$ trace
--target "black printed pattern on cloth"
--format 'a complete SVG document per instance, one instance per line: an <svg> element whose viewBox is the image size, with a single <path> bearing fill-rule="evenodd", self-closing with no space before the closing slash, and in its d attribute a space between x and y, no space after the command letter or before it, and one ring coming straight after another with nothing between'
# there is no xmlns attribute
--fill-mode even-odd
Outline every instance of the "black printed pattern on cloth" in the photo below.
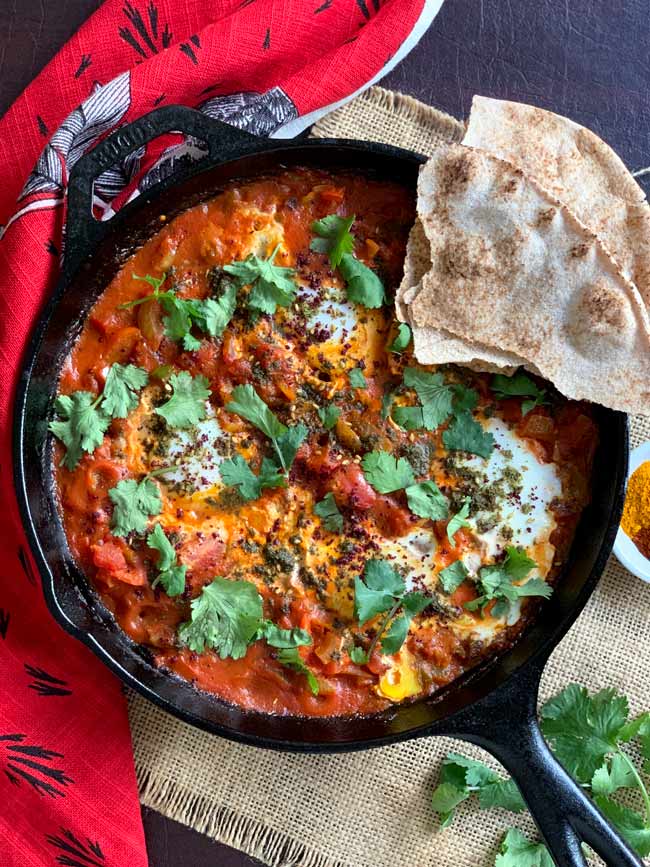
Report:
<svg viewBox="0 0 650 867"><path fill-rule="evenodd" d="M60 851L56 858L56 863L68 867L105 867L106 863L105 857L98 842L93 842L86 838L86 843L82 843L69 829L61 828L58 835L46 835L46 842Z"/></svg>
<svg viewBox="0 0 650 867"><path fill-rule="evenodd" d="M34 667L25 662L24 667L27 674L33 681L28 684L29 688L37 692L39 695L47 697L52 696L67 696L72 694L72 690L68 688L67 682L50 674L42 668Z"/></svg>
<svg viewBox="0 0 650 867"><path fill-rule="evenodd" d="M26 781L38 794L54 797L65 797L64 789L74 781L59 768L53 767L52 763L57 759L63 759L63 754L38 746L33 746L23 743L27 735L21 734L0 735L0 755L5 774L11 783L17 786Z"/></svg>
<svg viewBox="0 0 650 867"><path fill-rule="evenodd" d="M167 22L162 28L160 25L158 8L154 2L151 0L147 5L144 17L140 11L130 2L126 2L122 10L128 21L130 26L123 26L118 29L119 35L143 60L169 47L172 41L172 35Z"/></svg>
<svg viewBox="0 0 650 867"><path fill-rule="evenodd" d="M10 620L10 613L4 609L0 607L0 636L2 639L6 639L8 629Z"/></svg>

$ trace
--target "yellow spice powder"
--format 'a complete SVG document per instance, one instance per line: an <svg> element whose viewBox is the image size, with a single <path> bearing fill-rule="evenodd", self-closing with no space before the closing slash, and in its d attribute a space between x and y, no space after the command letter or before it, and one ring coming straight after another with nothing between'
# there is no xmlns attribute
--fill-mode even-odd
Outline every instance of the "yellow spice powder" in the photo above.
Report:
<svg viewBox="0 0 650 867"><path fill-rule="evenodd" d="M643 528L650 527L650 461L646 461L639 466L630 477L627 488L626 497L621 525L624 531L630 538L634 538Z"/></svg>

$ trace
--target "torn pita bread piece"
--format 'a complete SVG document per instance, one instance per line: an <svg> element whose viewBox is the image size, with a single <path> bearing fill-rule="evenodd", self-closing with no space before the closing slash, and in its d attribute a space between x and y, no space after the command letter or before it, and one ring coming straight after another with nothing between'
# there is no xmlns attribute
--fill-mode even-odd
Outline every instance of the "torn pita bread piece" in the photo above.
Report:
<svg viewBox="0 0 650 867"><path fill-rule="evenodd" d="M453 145L435 152L420 173L418 185L418 212L430 244L432 268L422 279L420 289L405 299L409 320L417 327L445 329L454 335L523 357L569 398L590 400L625 412L650 413L650 321L636 286L624 278L602 244L564 205L511 164L479 149Z"/></svg>
<svg viewBox="0 0 650 867"><path fill-rule="evenodd" d="M480 371L503 373L514 373L517 368L525 364L523 359L453 335L445 330L426 327L419 327L408 319L408 299L419 292L422 278L431 269L430 246L419 218L417 216L408 239L403 278L396 295L395 305L398 319L408 323L412 329L415 358L422 364L433 365L452 363Z"/></svg>
<svg viewBox="0 0 650 867"><path fill-rule="evenodd" d="M474 96L463 144L482 148L516 165L538 181L555 196L566 204L587 227L596 234L620 266L625 276L635 283L646 305L650 307L650 207L643 192L616 153L594 133L563 116L526 104Z"/></svg>

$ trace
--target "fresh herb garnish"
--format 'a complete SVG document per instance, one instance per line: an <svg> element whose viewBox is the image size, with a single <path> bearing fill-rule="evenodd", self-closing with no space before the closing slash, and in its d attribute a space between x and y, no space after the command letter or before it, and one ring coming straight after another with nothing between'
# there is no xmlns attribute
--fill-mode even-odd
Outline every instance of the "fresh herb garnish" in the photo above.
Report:
<svg viewBox="0 0 650 867"><path fill-rule="evenodd" d="M171 428L189 428L206 418L206 408L205 403L211 393L206 376L199 375L193 378L186 370L170 375L168 382L173 391L172 396L154 411L163 418Z"/></svg>
<svg viewBox="0 0 650 867"><path fill-rule="evenodd" d="M403 353L410 343L412 338L412 334L410 326L406 323L400 323L398 327L398 331L396 336L389 347L389 351L398 354Z"/></svg>
<svg viewBox="0 0 650 867"><path fill-rule="evenodd" d="M263 617L262 599L254 585L246 580L229 580L216 576L191 603L191 620L179 626L179 640L194 652L201 653L207 648L216 650L222 659L227 657L238 659L245 655L248 647L260 628Z"/></svg>
<svg viewBox="0 0 650 867"><path fill-rule="evenodd" d="M424 481L407 486L405 490L408 505L411 512L423 518L427 518L435 521L447 519L448 515L448 503L446 498L442 493L434 481Z"/></svg>
<svg viewBox="0 0 650 867"><path fill-rule="evenodd" d="M324 527L331 532L340 532L343 528L343 517L337 506L333 495L330 491L322 500L314 505L314 513L321 518Z"/></svg>
<svg viewBox="0 0 650 867"><path fill-rule="evenodd" d="M152 583L153 588L160 582L168 596L178 595L184 592L187 566L178 564L175 550L162 529L161 525L157 523L152 531L147 537L147 546L159 552L159 557L157 566L159 573Z"/></svg>
<svg viewBox="0 0 650 867"><path fill-rule="evenodd" d="M440 571L438 575L443 591L449 595L453 594L458 587L464 582L468 575L468 571L464 564L460 559L452 563L448 566Z"/></svg>
<svg viewBox="0 0 650 867"><path fill-rule="evenodd" d="M325 429L330 430L336 425L341 413L341 409L333 404L318 409L318 415Z"/></svg>
<svg viewBox="0 0 650 867"><path fill-rule="evenodd" d="M102 394L97 395L84 391L74 392L70 395L60 395L56 400L54 406L58 418L48 424L48 429L66 445L66 453L61 464L68 469L73 470L84 452L91 452L103 443L104 434L113 418L123 418L138 405L138 391L147 384L148 376L144 369L131 365L123 366L115 362L109 369Z"/></svg>
<svg viewBox="0 0 650 867"><path fill-rule="evenodd" d="M311 230L320 237L312 239L310 249L317 252L328 254L330 262L333 268L338 267L344 255L352 253L354 245L354 237L349 231L355 219L354 215L346 218L333 214L312 223Z"/></svg>
<svg viewBox="0 0 650 867"><path fill-rule="evenodd" d="M263 620L256 633L256 639L264 639L272 647L280 649L285 649L311 645L312 639L310 635L304 630L297 627L290 629L283 628L268 620Z"/></svg>
<svg viewBox="0 0 650 867"><path fill-rule="evenodd" d="M352 368L348 374L351 387L356 388L365 388L367 385L367 381L361 369L359 368Z"/></svg>
<svg viewBox="0 0 650 867"><path fill-rule="evenodd" d="M356 646L352 646L349 650L349 655L352 662L358 665L362 665L368 663L368 657L366 651L362 647Z"/></svg>
<svg viewBox="0 0 650 867"><path fill-rule="evenodd" d="M535 407L546 403L546 390L539 388L533 380L523 372L519 371L512 376L506 376L502 374L497 374L493 376L490 387L495 396L500 399L510 397L523 397L532 398L521 403L522 414L525 415Z"/></svg>
<svg viewBox="0 0 650 867"><path fill-rule="evenodd" d="M273 461L268 458L263 458L259 473L255 475L249 465L240 454L231 459L224 460L219 467L221 478L226 485L237 487L242 498L247 501L259 498L263 490L267 488L286 487L286 477Z"/></svg>
<svg viewBox="0 0 650 867"><path fill-rule="evenodd" d="M409 367L404 370L404 384L408 387L414 389L421 404L420 413L421 424L413 426L423 427L427 430L434 431L450 417L452 410L454 393L451 385L446 383L442 374L438 373L431 373L415 368ZM415 420L415 413L412 418Z"/></svg>
<svg viewBox="0 0 650 867"><path fill-rule="evenodd" d="M368 308L380 308L385 300L385 291L381 281L375 272L355 257L353 253L354 238L350 230L355 217L346 218L333 214L313 223L311 228L319 237L313 239L310 246L312 250L328 254L332 267L338 269L346 284L347 297L354 303L360 304Z"/></svg>
<svg viewBox="0 0 650 867"><path fill-rule="evenodd" d="M387 451L373 451L365 454L362 460L362 466L366 480L370 483L375 490L382 494L386 494L409 487L416 483L413 469L407 459L403 457L397 458Z"/></svg>
<svg viewBox="0 0 650 867"><path fill-rule="evenodd" d="M62 462L63 466L70 470L74 469L84 452L91 452L102 444L105 432L112 420L100 409L101 397L85 391L77 391L69 395L60 395L56 400L54 406L58 419L48 423L49 430L67 447Z"/></svg>
<svg viewBox="0 0 650 867"><path fill-rule="evenodd" d="M287 308L295 299L297 287L293 279L296 271L291 268L278 266L273 264L274 259L279 249L279 243L267 259L262 259L252 253L243 261L238 261L224 266L223 270L236 278L240 286L249 285L250 289L247 299L247 304L249 308L260 313L274 314L278 306Z"/></svg>
<svg viewBox="0 0 650 867"><path fill-rule="evenodd" d="M483 612L490 602L497 600L490 614L496 618L510 616L513 604L521 597L538 596L549 598L552 593L552 587L540 578L533 578L522 584L513 583L523 580L537 564L520 549L510 545L506 550L507 556L502 563L481 567L478 575L481 594L478 598L465 603L464 607L471 611L479 609Z"/></svg>
<svg viewBox="0 0 650 867"><path fill-rule="evenodd" d="M650 796L641 772L625 748L626 744L636 739L646 774L650 772L650 713L645 712L630 720L628 700L614 689L605 689L592 695L579 684L572 684L547 701L541 709L541 729L556 757L640 856L650 855ZM438 786L433 794L433 808L438 813L443 827L450 823L459 804L476 794L480 808L498 807L519 813L526 807L513 780L502 778L481 762L452 752L443 762ZM543 844L528 841L514 828L507 833L494 867L552 867L553 862ZM643 814L629 806L629 791L637 791L643 804ZM614 797L624 792L626 804L619 803Z"/></svg>
<svg viewBox="0 0 650 867"><path fill-rule="evenodd" d="M456 547L455 534L463 527L469 527L470 525L466 518L468 518L471 505L471 501L470 497L465 497L462 505L460 509L449 521L447 528L447 536L452 548Z"/></svg>
<svg viewBox="0 0 650 867"><path fill-rule="evenodd" d="M454 417L449 426L443 433L442 437L445 447L450 450L458 450L473 453L488 460L494 449L495 440L492 434L484 430L480 423L473 418L470 411L464 410Z"/></svg>
<svg viewBox="0 0 650 867"><path fill-rule="evenodd" d="M313 695L319 695L319 683L316 677L306 664L301 656L297 647L291 647L280 649L277 654L277 659L283 666L306 676L309 687Z"/></svg>
<svg viewBox="0 0 650 867"><path fill-rule="evenodd" d="M150 517L160 514L162 507L162 503L159 488L148 476L139 482L133 479L122 480L113 488L107 492L114 506L111 524L111 533L116 536L125 536L132 532L143 533L146 529Z"/></svg>
<svg viewBox="0 0 650 867"><path fill-rule="evenodd" d="M299 447L308 434L307 428L301 423L289 429L280 421L259 396L251 384L237 386L233 391L233 399L225 407L227 411L234 413L244 418L256 427L270 439L277 454L282 468L287 472L290 468Z"/></svg>
<svg viewBox="0 0 650 867"><path fill-rule="evenodd" d="M407 592L405 582L399 574L386 560L372 559L366 562L363 577L355 576L355 617L361 625L376 616L385 613L376 631L364 660L369 659L380 640L382 652L388 655L397 653L405 641L412 618L425 609L431 600L423 594L413 591Z"/></svg>
<svg viewBox="0 0 650 867"><path fill-rule="evenodd" d="M148 375L146 370L131 364L124 366L116 362L110 368L106 377L102 400L102 410L112 418L124 418L137 407L139 400L139 391L148 383Z"/></svg>

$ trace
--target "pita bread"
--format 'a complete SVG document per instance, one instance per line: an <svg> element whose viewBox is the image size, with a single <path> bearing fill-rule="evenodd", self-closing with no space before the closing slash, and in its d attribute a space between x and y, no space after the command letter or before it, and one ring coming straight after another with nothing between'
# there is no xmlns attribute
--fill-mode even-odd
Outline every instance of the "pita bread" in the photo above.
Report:
<svg viewBox="0 0 650 867"><path fill-rule="evenodd" d="M403 280L396 294L395 306L398 318L412 326L415 358L422 364L432 365L454 363L480 371L507 373L514 373L517 368L525 364L525 361L509 353L505 353L455 336L449 332L442 329L415 326L408 318L408 301L420 291L422 278L431 268L430 246L420 219L417 216L408 238Z"/></svg>
<svg viewBox="0 0 650 867"><path fill-rule="evenodd" d="M563 116L529 105L474 96L466 133L462 144L482 148L518 166L537 180L556 197L565 203L588 228L595 233L620 266L625 276L635 283L646 305L650 306L650 208L643 192L616 153L594 133Z"/></svg>
<svg viewBox="0 0 650 867"><path fill-rule="evenodd" d="M455 144L436 152L421 171L418 184L418 211L430 246L432 267L418 287L404 299L410 321L417 327L444 329L456 336L517 355L533 365L567 397L603 403L626 412L650 413L650 320L638 291L622 274L599 240L558 200L513 165L479 149Z"/></svg>

